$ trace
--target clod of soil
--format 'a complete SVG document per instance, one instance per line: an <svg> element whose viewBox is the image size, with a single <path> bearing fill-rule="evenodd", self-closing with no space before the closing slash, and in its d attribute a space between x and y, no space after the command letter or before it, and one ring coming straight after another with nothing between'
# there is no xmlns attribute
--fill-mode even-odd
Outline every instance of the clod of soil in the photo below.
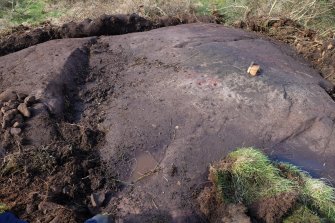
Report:
<svg viewBox="0 0 335 223"><path fill-rule="evenodd" d="M247 209L243 204L230 204L224 203L218 192L215 187L205 187L203 191L202 191L197 199L200 207L200 211L205 214L206 218L207 218L208 222L215 223L225 222L228 223L251 223L250 218L246 215Z"/></svg>
<svg viewBox="0 0 335 223"><path fill-rule="evenodd" d="M274 223L278 223L282 222L282 218L293 208L296 203L297 199L297 193L285 193L287 194L282 194L270 198L266 198L255 203L251 205L249 211L250 215L255 217L255 218L260 220L261 222Z"/></svg>
<svg viewBox="0 0 335 223"><path fill-rule="evenodd" d="M200 209L206 216L211 217L214 211L230 204L244 204L248 209L249 216L253 217L257 222L272 223L277 223L285 221L289 222L291 221L302 222L306 214L310 216L312 221L319 221L323 219L328 222L334 222L335 200L335 190L331 186L320 180L311 178L307 173L300 170L292 164L282 163L273 163L263 154L258 150L251 148L240 148L226 156L223 160L218 162L210 168L209 180L214 184L209 188L205 188L198 200L200 205ZM308 207L312 208L314 215Z"/></svg>
<svg viewBox="0 0 335 223"><path fill-rule="evenodd" d="M223 202L221 203L239 203L241 202L248 207L250 215L262 222L272 223L281 222L282 218L293 208L298 198L298 194L294 186L294 183L280 176L278 170L271 163L265 155L255 149L249 148L242 148L231 153L222 161L211 167L209 179L215 184Z"/></svg>

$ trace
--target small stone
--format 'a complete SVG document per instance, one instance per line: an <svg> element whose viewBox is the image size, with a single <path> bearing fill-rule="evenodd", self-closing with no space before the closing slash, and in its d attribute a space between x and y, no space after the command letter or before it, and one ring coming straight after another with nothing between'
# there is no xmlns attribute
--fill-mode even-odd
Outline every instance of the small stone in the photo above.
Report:
<svg viewBox="0 0 335 223"><path fill-rule="evenodd" d="M257 76L257 75L260 71L261 67L260 69L260 65L256 64L253 62L252 62L247 71L247 73L251 75L252 76Z"/></svg>
<svg viewBox="0 0 335 223"><path fill-rule="evenodd" d="M11 108L9 109L14 109L18 107L19 103L20 102L10 100L10 101L4 103L4 106Z"/></svg>
<svg viewBox="0 0 335 223"><path fill-rule="evenodd" d="M3 118L10 121L15 118L16 114L18 113L17 109L11 109L7 111L4 113L4 114Z"/></svg>
<svg viewBox="0 0 335 223"><path fill-rule="evenodd" d="M14 135L18 135L22 132L21 128L11 128L10 131L11 134Z"/></svg>
<svg viewBox="0 0 335 223"><path fill-rule="evenodd" d="M13 128L20 128L21 127L21 123L17 122L16 121L13 125Z"/></svg>
<svg viewBox="0 0 335 223"><path fill-rule="evenodd" d="M20 102L23 102L24 100L28 95L23 93L17 93L18 99Z"/></svg>
<svg viewBox="0 0 335 223"><path fill-rule="evenodd" d="M16 115L13 120L13 123L18 122L21 126L24 122L24 120L22 115L20 114L16 114Z"/></svg>
<svg viewBox="0 0 335 223"><path fill-rule="evenodd" d="M2 128L4 129L11 126L11 122L13 118L14 118L17 113L17 110L15 109L11 109L13 110L9 110L4 113L3 117Z"/></svg>
<svg viewBox="0 0 335 223"><path fill-rule="evenodd" d="M28 105L29 106L35 103L36 100L35 96L28 96L24 99L24 103Z"/></svg>
<svg viewBox="0 0 335 223"><path fill-rule="evenodd" d="M26 209L27 214L30 214L37 210L37 206L32 204L27 204Z"/></svg>
<svg viewBox="0 0 335 223"><path fill-rule="evenodd" d="M28 119L31 115L31 113L29 109L25 103L21 103L18 107L19 108L17 108L24 117L28 117Z"/></svg>
<svg viewBox="0 0 335 223"><path fill-rule="evenodd" d="M10 126L10 121L6 120L3 119L1 127L3 128L1 129L5 129Z"/></svg>
<svg viewBox="0 0 335 223"><path fill-rule="evenodd" d="M334 45L333 44L329 44L327 47L328 50L332 50L334 47Z"/></svg>
<svg viewBox="0 0 335 223"><path fill-rule="evenodd" d="M95 193L91 194L90 198L91 200L92 206L95 207L100 207L102 206L104 201L105 201L105 193L101 192L102 193Z"/></svg>
<svg viewBox="0 0 335 223"><path fill-rule="evenodd" d="M62 208L62 206L51 202L43 201L38 205L38 210L42 211L45 216L48 212L57 210L58 209Z"/></svg>
<svg viewBox="0 0 335 223"><path fill-rule="evenodd" d="M53 220L48 223L57 223L61 222L60 217L61 216L56 216Z"/></svg>
<svg viewBox="0 0 335 223"><path fill-rule="evenodd" d="M9 109L10 111L10 107L6 106L3 106L1 109L1 111L3 114L7 112Z"/></svg>
<svg viewBox="0 0 335 223"><path fill-rule="evenodd" d="M62 193L66 195L70 195L70 191L71 192L69 187L67 186L65 186L64 188L63 186Z"/></svg>
<svg viewBox="0 0 335 223"><path fill-rule="evenodd" d="M9 90L7 90L3 92L0 95L0 99L2 102L6 102L10 100L17 100L17 96L15 91Z"/></svg>

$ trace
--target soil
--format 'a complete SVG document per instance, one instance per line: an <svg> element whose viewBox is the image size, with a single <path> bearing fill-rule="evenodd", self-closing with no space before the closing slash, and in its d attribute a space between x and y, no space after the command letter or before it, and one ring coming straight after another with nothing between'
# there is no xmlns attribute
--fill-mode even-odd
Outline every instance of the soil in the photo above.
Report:
<svg viewBox="0 0 335 223"><path fill-rule="evenodd" d="M208 178L210 185L204 188L204 189L200 194L198 198L198 204L199 202L201 212L205 214L209 218L209 222L254 222L277 223L282 222L284 216L286 216L291 213L299 199L299 194L295 191L280 193L274 196L270 196L259 199L252 198L254 201L250 204L244 200L245 201L240 201L241 195L241 191L232 179L232 168L236 162L228 156L218 162L211 165L210 168ZM217 172L218 170L230 172L226 176L224 182L226 182L223 187L222 186L218 192L219 185ZM260 184L257 189L262 190L262 186ZM228 213L227 210L233 211L234 214ZM250 216L246 218L246 212ZM223 217L228 220L222 221ZM283 166L281 170L285 171ZM237 200L236 197L240 197Z"/></svg>
<svg viewBox="0 0 335 223"><path fill-rule="evenodd" d="M85 98L78 98L77 87L85 80L87 72L78 67L76 76L67 87L70 92L59 91L58 95L53 94L55 90L64 87L57 84L62 74L66 74L67 65L57 67L63 61L45 64L53 71L61 67L63 70L58 80L50 80L50 76L42 78L37 75L33 77L29 75L31 81L27 80L23 83L16 80L22 80L29 70L17 73L13 71L12 79L1 80L1 89L14 88L18 95L30 93L39 97L38 102L31 107L32 117L24 121L23 131L19 136L11 134L8 129L1 129L1 137L5 137L1 144L1 174L0 181L2 186L0 190L0 200L8 205L12 211L22 218L31 222L82 222L93 214L97 210L90 210L91 205L89 197L92 193L100 190L107 185L110 190L115 191L117 187L116 183L107 180L106 176L113 171L102 171L104 166L95 147L104 142L104 133L96 129L94 122L87 123L83 118L75 122L74 121L78 111L71 110L67 103L78 103ZM41 85L47 89L41 97ZM30 87L40 87L40 89L34 89ZM8 82L13 84L5 86ZM30 68L36 71L35 67ZM71 61L72 66L75 61Z"/></svg>
<svg viewBox="0 0 335 223"><path fill-rule="evenodd" d="M289 213L289 211L293 208L296 203L297 199L297 194L291 193L284 193L286 194L281 194L274 197L269 198L253 203L249 209L250 215L253 216L261 222L269 222L278 223L282 222L282 218Z"/></svg>
<svg viewBox="0 0 335 223"><path fill-rule="evenodd" d="M235 204L223 201L220 197L220 193L216 191L216 186L211 185L204 188L197 199L199 206L200 211L206 216L208 222L215 223L223 222L238 223L249 223L254 222L277 223L282 222L282 218L289 213L295 206L297 199L297 195L292 193L282 194L275 197L269 198L255 202L248 207L247 207L240 203Z"/></svg>
<svg viewBox="0 0 335 223"><path fill-rule="evenodd" d="M107 35L119 35L134 32L146 31L157 28L201 21L206 22L214 22L215 18L203 16L198 18L185 15L180 18L172 17L161 17L154 20L149 20L145 18L141 17L136 14L129 15L103 15L98 18L93 20L87 19L79 23L73 22L66 23L59 27L48 22L42 23L40 27L34 28L27 27L22 25L15 28L0 38L0 56L2 56L28 47L54 39L71 38L76 38L96 36Z"/></svg>
<svg viewBox="0 0 335 223"><path fill-rule="evenodd" d="M197 199L200 207L200 211L205 214L206 218L207 218L208 222L215 223L225 222L236 223L251 223L251 219L247 215L247 208L242 204L228 204L223 202L219 197L219 195L214 186L207 186L202 191Z"/></svg>
<svg viewBox="0 0 335 223"><path fill-rule="evenodd" d="M210 219L200 211L197 198L207 183L208 165L223 158L229 151L242 146L256 146L275 159L288 160L317 176L326 177L331 181L335 179L334 144L335 103L326 92L334 86L321 78L318 72L286 45L243 30L224 27L219 25L199 23L168 27L145 32L112 36L90 37L52 40L0 57L0 92L8 90L35 96L39 103L32 106L32 117L26 120L19 140L11 135L6 129L2 129L1 136L6 138L8 143L1 145L2 166L10 170L1 174L0 202L5 203L20 217L33 222L80 222L98 212L108 212L116 219L125 222L206 222ZM229 215L223 216L229 222L249 221L243 206L227 207ZM245 72L252 61L260 64L262 71L257 77L251 77ZM105 195L100 207L95 207L91 201L92 193ZM123 27L119 33L145 30L142 20L128 30ZM149 159L151 164L142 169L141 161ZM69 24L66 33L70 36L72 28ZM20 49L9 47L7 53ZM133 171L146 173L135 176ZM151 156L142 158L144 153ZM127 16L125 21L133 21Z"/></svg>

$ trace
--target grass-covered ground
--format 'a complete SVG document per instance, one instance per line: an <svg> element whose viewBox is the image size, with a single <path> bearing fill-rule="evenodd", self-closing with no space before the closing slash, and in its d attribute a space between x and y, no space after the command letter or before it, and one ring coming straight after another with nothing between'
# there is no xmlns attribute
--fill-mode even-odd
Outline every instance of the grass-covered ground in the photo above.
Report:
<svg viewBox="0 0 335 223"><path fill-rule="evenodd" d="M335 223L335 193L334 188L321 180L310 177L308 173L302 171L291 164L271 162L263 153L258 150L251 148L241 148L231 153L221 162L211 167L210 178L214 184L223 203L242 203L257 215L255 216L265 222L283 222L287 223L320 222L328 222Z"/></svg>
<svg viewBox="0 0 335 223"><path fill-rule="evenodd" d="M32 25L48 20L54 23L61 23L73 20L77 21L86 18L94 18L104 13L108 14L123 13L138 13L146 17L169 16L179 16L187 14L192 16L207 15L218 13L224 16L226 23L232 23L238 20L246 19L253 16L259 16L272 18L284 16L298 22L307 27L317 30L322 34L326 34L331 31L335 32L335 0L272 0L268 1L262 0L172 0L168 1L162 0L65 0L58 1L54 0L0 0L0 28L4 28L21 24Z"/></svg>

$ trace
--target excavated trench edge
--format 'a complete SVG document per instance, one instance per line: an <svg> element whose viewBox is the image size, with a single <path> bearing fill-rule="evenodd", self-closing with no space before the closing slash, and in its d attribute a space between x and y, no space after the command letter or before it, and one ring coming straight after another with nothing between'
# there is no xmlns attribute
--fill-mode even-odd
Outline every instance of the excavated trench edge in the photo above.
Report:
<svg viewBox="0 0 335 223"><path fill-rule="evenodd" d="M196 19L185 16L185 17L181 19L173 17L163 17L156 20L150 20L135 14L129 15L103 15L98 18L92 20L90 19L86 19L80 23L72 22L67 23L61 26L54 26L50 24L46 24L41 27L26 31L19 31L0 39L0 57L44 42L55 39L74 38L79 38L96 36L107 35L120 35L129 33L147 31L158 28L183 24L198 22L215 22L211 17L201 17Z"/></svg>

